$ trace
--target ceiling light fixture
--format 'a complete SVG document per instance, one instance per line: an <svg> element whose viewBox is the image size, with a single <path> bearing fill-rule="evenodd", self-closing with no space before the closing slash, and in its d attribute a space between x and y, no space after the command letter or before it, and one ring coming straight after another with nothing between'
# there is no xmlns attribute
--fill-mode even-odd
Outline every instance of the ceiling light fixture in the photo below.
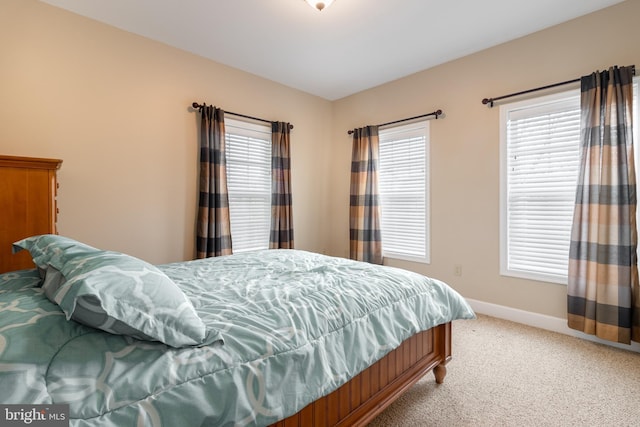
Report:
<svg viewBox="0 0 640 427"><path fill-rule="evenodd" d="M328 7L332 4L334 0L326 0L322 1L312 0L305 0L308 4L318 11L322 11L324 9Z"/></svg>

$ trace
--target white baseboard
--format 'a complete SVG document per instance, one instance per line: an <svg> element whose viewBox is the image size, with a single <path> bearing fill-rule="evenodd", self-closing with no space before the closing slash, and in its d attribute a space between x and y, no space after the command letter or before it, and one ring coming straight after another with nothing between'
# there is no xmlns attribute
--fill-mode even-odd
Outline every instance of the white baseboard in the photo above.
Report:
<svg viewBox="0 0 640 427"><path fill-rule="evenodd" d="M476 313L482 314L523 324L588 340L594 342L640 353L640 343L634 342L630 345L621 344L603 340L591 335L579 332L568 327L566 319L558 318L550 316L485 302L471 299L466 299Z"/></svg>

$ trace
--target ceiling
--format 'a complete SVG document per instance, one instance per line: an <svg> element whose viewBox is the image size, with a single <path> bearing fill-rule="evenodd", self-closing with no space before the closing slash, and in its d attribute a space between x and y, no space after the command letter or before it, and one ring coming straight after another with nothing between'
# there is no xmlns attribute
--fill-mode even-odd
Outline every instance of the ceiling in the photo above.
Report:
<svg viewBox="0 0 640 427"><path fill-rule="evenodd" d="M338 0L320 13L301 0L40 0L130 32L138 34L329 100L335 100L560 23L617 3L623 0Z"/></svg>

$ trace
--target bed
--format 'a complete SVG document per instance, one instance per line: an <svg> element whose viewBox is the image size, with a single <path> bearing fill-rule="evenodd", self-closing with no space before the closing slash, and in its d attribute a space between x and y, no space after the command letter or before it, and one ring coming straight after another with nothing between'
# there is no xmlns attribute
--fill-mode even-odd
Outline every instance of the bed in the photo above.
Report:
<svg viewBox="0 0 640 427"><path fill-rule="evenodd" d="M125 254L104 251L62 236L40 235L16 243L15 251L28 250L36 268L0 274L0 404L69 404L70 426L121 426L339 425L364 425L427 372L433 370L438 383L443 380L451 353L451 321L474 318L474 313L462 297L443 282L411 272L297 250L269 250L155 266Z"/></svg>

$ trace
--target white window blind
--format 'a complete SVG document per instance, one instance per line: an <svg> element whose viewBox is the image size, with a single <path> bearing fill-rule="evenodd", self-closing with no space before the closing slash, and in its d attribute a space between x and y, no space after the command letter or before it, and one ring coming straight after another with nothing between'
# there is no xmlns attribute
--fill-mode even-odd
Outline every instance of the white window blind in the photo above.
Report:
<svg viewBox="0 0 640 427"><path fill-rule="evenodd" d="M380 142L379 159L379 187L381 211L381 229L383 256L387 257L429 263L429 220L428 216L429 190L428 160L429 156L428 120L415 123L397 126L380 130L379 135Z"/></svg>
<svg viewBox="0 0 640 427"><path fill-rule="evenodd" d="M501 206L501 274L560 283L566 283L570 240L580 156L580 97L579 90L500 106L501 122L502 185Z"/></svg>
<svg viewBox="0 0 640 427"><path fill-rule="evenodd" d="M633 78L634 85L633 83L633 122L634 154L636 178L636 188L640 188L639 184L640 182L640 127L640 107L639 103L640 91L640 75ZM636 205L636 227L640 228L640 209ZM637 254L639 260L640 258L640 243L637 248ZM640 230L638 228L638 234L640 237Z"/></svg>
<svg viewBox="0 0 640 427"><path fill-rule="evenodd" d="M269 242L271 203L271 128L267 125L261 125L225 118L227 169L227 179L233 252L235 253L268 248Z"/></svg>

